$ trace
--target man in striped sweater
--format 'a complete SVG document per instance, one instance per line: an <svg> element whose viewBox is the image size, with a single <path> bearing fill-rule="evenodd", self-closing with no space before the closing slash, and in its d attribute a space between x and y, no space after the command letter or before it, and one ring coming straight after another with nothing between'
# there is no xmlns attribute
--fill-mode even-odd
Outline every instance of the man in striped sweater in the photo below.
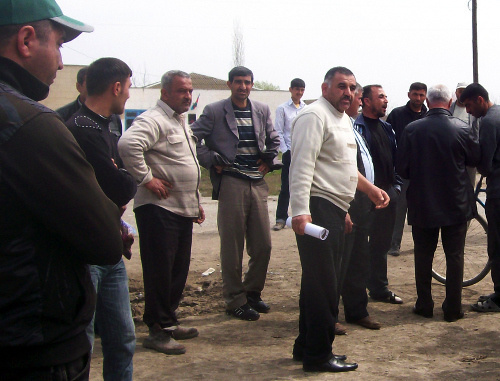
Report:
<svg viewBox="0 0 500 381"><path fill-rule="evenodd" d="M271 250L270 226L267 201L268 189L264 176L273 168L280 142L278 133L274 129L271 119L271 112L267 105L248 99L253 83L253 74L248 68L240 66L230 70L227 84L232 93L230 98L207 105L199 119L192 126L193 132L198 139L197 154L200 164L209 170L214 190L213 198L219 200L217 220L221 242L220 253L224 296L227 314L245 320L255 321L260 317L259 313L267 313L271 307L261 299L261 293L264 287ZM242 282L242 260L245 238L249 257L248 270Z"/></svg>

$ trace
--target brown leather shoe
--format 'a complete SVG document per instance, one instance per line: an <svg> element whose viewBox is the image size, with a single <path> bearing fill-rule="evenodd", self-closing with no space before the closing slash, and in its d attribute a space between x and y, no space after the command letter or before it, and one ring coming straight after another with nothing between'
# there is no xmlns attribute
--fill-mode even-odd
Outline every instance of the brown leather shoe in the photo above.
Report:
<svg viewBox="0 0 500 381"><path fill-rule="evenodd" d="M176 329L172 331L172 337L176 340L185 340L193 338L198 336L199 334L198 330L197 329L193 327L189 328L183 327L179 325Z"/></svg>
<svg viewBox="0 0 500 381"><path fill-rule="evenodd" d="M374 330L378 330L381 328L381 324L372 319L370 316L367 316L363 318L353 322L351 323L359 325L366 328Z"/></svg>
<svg viewBox="0 0 500 381"><path fill-rule="evenodd" d="M346 335L347 331L347 328L341 324L337 322L336 324L335 322L335 329L334 331L335 335Z"/></svg>
<svg viewBox="0 0 500 381"><path fill-rule="evenodd" d="M144 339L143 343L143 347L155 350L159 352L164 353L170 355L177 355L186 353L186 348L182 345L176 342L172 335L172 331L165 330L155 326L154 326L149 329L149 336Z"/></svg>

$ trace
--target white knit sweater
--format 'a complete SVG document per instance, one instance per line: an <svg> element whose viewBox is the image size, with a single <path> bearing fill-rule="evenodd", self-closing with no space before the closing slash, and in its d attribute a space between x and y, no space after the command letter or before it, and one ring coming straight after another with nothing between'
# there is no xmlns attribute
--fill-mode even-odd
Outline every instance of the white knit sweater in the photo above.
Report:
<svg viewBox="0 0 500 381"><path fill-rule="evenodd" d="M311 196L315 196L325 198L346 212L349 207L349 203L354 197L358 178L357 163L357 147L350 119L345 113L341 113L336 109L324 98L320 97L317 101L307 107L297 117L292 125L291 163L289 176L290 188L290 202L293 216L304 215L310 215L309 202Z"/></svg>

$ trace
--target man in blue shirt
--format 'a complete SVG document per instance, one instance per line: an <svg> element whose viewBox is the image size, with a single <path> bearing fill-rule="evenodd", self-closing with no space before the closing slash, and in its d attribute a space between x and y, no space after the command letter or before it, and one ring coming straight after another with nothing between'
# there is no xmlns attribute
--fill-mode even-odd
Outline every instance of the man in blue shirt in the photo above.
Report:
<svg viewBox="0 0 500 381"><path fill-rule="evenodd" d="M279 135L280 139L280 150L282 153L282 159L283 165L281 175L281 188L278 200L276 215L276 223L272 230L279 231L285 227L285 223L288 217L288 210L290 194L289 193L289 170L291 158L290 152L291 142L291 126L292 122L300 111L304 108L305 104L301 99L305 90L305 83L301 78L296 78L291 81L289 90L291 94L291 99L279 106L276 111L275 128Z"/></svg>

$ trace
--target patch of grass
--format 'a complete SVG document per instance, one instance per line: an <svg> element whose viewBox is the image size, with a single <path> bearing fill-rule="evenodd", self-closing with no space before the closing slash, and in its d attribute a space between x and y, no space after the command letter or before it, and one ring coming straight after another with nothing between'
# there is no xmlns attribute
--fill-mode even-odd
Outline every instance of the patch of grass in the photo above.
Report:
<svg viewBox="0 0 500 381"><path fill-rule="evenodd" d="M267 183L269 188L269 195L278 195L280 191L281 187L281 170L268 173L265 177ZM202 167L201 170L201 176L200 191L203 197L211 197L212 191L212 187L209 175L209 171Z"/></svg>

